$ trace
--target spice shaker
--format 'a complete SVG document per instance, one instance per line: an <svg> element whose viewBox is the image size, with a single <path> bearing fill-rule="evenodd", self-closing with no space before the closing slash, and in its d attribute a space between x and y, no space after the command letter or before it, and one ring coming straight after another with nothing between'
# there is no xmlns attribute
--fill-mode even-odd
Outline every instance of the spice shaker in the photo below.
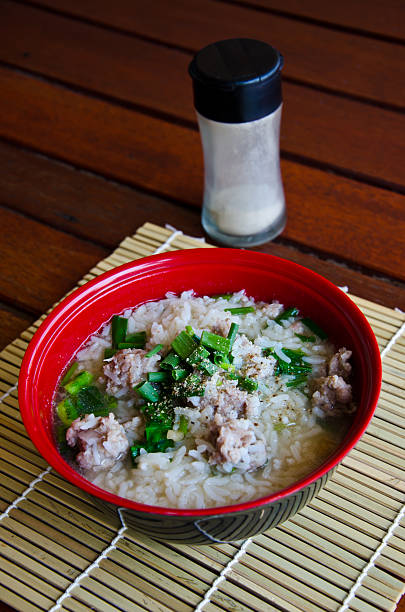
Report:
<svg viewBox="0 0 405 612"><path fill-rule="evenodd" d="M280 169L279 140L282 104L281 80L282 56L276 49L266 43L253 39L237 38L213 43L204 48L195 55L188 69L193 81L194 102L201 136L204 158L204 190L202 224L206 232L216 241L229 246L248 247L264 243L276 237L284 228L286 221L286 209Z"/></svg>

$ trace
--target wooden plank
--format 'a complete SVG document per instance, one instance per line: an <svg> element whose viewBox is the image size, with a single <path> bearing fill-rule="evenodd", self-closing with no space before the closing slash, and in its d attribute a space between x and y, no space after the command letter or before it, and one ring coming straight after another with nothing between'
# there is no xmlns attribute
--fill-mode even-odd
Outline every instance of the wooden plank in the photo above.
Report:
<svg viewBox="0 0 405 612"><path fill-rule="evenodd" d="M357 0L353 2L349 0L342 0L338 3L326 3L322 0L282 0L235 0L243 4L279 11L283 14L298 17L308 18L312 21L338 26L384 37L404 40L403 0L389 0L382 5L379 0Z"/></svg>
<svg viewBox="0 0 405 612"><path fill-rule="evenodd" d="M25 91L25 97L35 96L43 86L45 99L38 101L37 111L48 104L63 105L67 95L73 96L65 113L52 110L58 115L57 124L48 143L42 142L49 130L34 130L32 143L39 147L53 148L55 155L62 147L65 151L70 147L72 160L87 165L91 159L100 171L119 174L122 181L137 180L141 187L159 189L172 197L183 198L194 204L200 203L199 186L202 181L199 136L192 131L100 102L94 107L94 102L77 94L63 92L58 88L42 83L35 88L36 81L20 75L13 75L24 85L33 87L31 94ZM290 162L284 162L283 169L289 216L289 222L284 236L307 246L334 254L389 274L405 277L402 260L401 228L404 197ZM150 214L162 217L159 202L110 184L86 181L83 175L62 166L51 170L45 160L26 153L18 154L13 148L3 145L1 155L11 176L4 179L4 201L21 208L29 213L42 215L46 221L85 235L95 235L93 222L98 218L97 227L100 239L114 244L119 236L130 233L131 220L135 224L137 215L143 217ZM92 129L77 141L66 143L67 134L78 131L77 121L86 121L87 112L91 117ZM147 140L147 131L152 125L157 139L159 126L166 131L168 140L161 151ZM128 142L132 137L123 121L139 123L136 137L146 142ZM104 124L107 111L115 113L103 131L104 136L100 139L100 127L97 122ZM19 126L25 111L21 107L21 116L16 119L14 135L24 136ZM135 149L139 160L127 160L125 150ZM177 152L171 157L169 149L184 148L184 156L181 160ZM166 175L159 167L162 155L166 151ZM86 199L87 207L82 207L83 197L80 188L90 189ZM92 204L93 198L108 184L106 194ZM182 208L178 208L174 220L188 217ZM101 211L107 211L107 223L101 224ZM44 206L38 207L36 196L39 190ZM99 139L97 152L89 143ZM69 178L73 179L72 186L63 191ZM119 222L121 209L129 211ZM122 147L116 150L116 139L121 141ZM51 97L56 96L54 102L46 99L45 93ZM114 206L108 198L115 193ZM109 146L115 148L109 159ZM35 185L25 189L31 179ZM71 204L76 207L73 220ZM397 227L398 232L392 232L393 224ZM331 233L336 237L332 242L329 238ZM14 76L4 70L2 75ZM185 186L185 177L192 176L188 181ZM57 187L58 178L64 181ZM367 243L368 247L365 251L362 244Z"/></svg>
<svg viewBox="0 0 405 612"><path fill-rule="evenodd" d="M48 308L75 284L82 274L98 260L106 255L107 251L101 247L61 232L7 210L0 208L0 225L7 229L0 246L0 269L1 285L0 292L1 298L11 299L18 305L41 313Z"/></svg>
<svg viewBox="0 0 405 612"><path fill-rule="evenodd" d="M162 207L164 207L166 221L192 234L201 234L199 212L185 209L86 173L81 173L72 168L2 143L0 147L0 162L5 170L0 179L1 191L7 202L14 206L18 205L28 214L36 214L46 223L59 224L60 229L70 232L80 232L84 238L96 234L100 240L112 246L136 229L137 224L148 220L158 223L162 223ZM291 247L275 243L270 243L256 249L295 261L316 271L338 284L348 284L352 291L393 306L405 307L405 291L388 283L322 260ZM69 290L77 278L87 273L89 258L75 258L76 279L64 264L63 270L57 269L58 279L56 284L54 262L47 257L43 246L42 270L35 269L36 275L41 274L41 291L39 296L35 288L36 276L32 277L27 274L25 279L24 300L30 309L39 309L38 299L42 301L43 309ZM33 239L42 233L42 225L17 215L11 225L32 239L7 259L7 275L2 279L1 290L8 300L15 299L20 270L38 249L38 243ZM43 233L49 244L49 236L53 236L52 241L62 248L66 238L64 234L45 228ZM75 210L77 217L65 219L69 210ZM53 284L46 282L49 277L53 278ZM81 204L86 198L86 207ZM7 211L7 219L11 213Z"/></svg>
<svg viewBox="0 0 405 612"><path fill-rule="evenodd" d="M84 17L92 22L97 22L185 49L196 50L216 40L241 36L257 38L270 43L282 51L285 57L285 75L291 78L383 102L403 105L405 94L405 83L401 76L405 50L401 46L388 42L373 40L262 12L258 14L256 10L211 0L193 0L191 11L188 0L173 0L169 3L164 0L157 0L146 5L142 0L120 0L113 5L107 1L85 0L79 3L71 3L67 0L40 0L41 4L66 13Z"/></svg>
<svg viewBox="0 0 405 612"><path fill-rule="evenodd" d="M34 320L34 316L24 312L19 311L4 304L0 304L0 348L4 347L13 340Z"/></svg>
<svg viewBox="0 0 405 612"><path fill-rule="evenodd" d="M191 84L186 72L190 55L82 24L35 9L5 2L7 23L6 36L0 42L0 57L11 63L105 95L196 123L192 105ZM363 104L292 84L286 83L284 88L285 104L281 144L287 153L301 156L390 184L404 185L401 161L402 144L395 136L405 128L405 121L399 114L371 107L365 113ZM380 148L364 145L371 140L376 143L384 143L384 157L380 153ZM364 74L363 58L357 58L356 65L362 65L360 72L356 67L356 75ZM22 53L21 39L28 50ZM299 57L304 57L300 40ZM341 62L331 64L341 70ZM379 90L386 91L380 85L381 75L378 80ZM396 71L391 64L389 76ZM323 74L331 74L331 65ZM388 59L381 49L381 58ZM377 72L373 61L372 74ZM73 37L76 45L68 44ZM384 66L384 80L388 76ZM148 78L152 71L156 77ZM394 55L397 59L399 50Z"/></svg>

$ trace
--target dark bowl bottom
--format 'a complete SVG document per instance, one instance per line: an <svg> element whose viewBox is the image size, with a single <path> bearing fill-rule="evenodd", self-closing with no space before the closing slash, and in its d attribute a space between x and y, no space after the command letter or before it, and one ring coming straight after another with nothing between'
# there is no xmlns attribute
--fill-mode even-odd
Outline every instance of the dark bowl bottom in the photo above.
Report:
<svg viewBox="0 0 405 612"><path fill-rule="evenodd" d="M320 478L297 492L278 501L242 512L238 512L223 515L183 517L179 518L150 513L137 512L131 509L122 509L121 513L126 526L133 528L141 535L145 535L156 540L195 545L199 544L230 543L248 538L273 528L292 517L306 505L310 502L332 476L335 469L331 469ZM116 515L117 507L98 498L98 504L108 513Z"/></svg>

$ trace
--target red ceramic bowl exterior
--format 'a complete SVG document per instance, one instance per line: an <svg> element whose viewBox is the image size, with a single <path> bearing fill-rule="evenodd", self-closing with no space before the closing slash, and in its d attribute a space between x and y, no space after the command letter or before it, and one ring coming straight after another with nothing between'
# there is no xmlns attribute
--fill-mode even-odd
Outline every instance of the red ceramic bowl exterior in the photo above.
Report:
<svg viewBox="0 0 405 612"><path fill-rule="evenodd" d="M23 361L19 381L19 398L21 414L28 433L42 456L66 479L99 499L133 511L134 516L146 517L145 513L157 518L172 517L187 519L233 516L271 505L289 498L322 481L353 447L363 433L372 416L378 399L381 383L381 361L378 346L373 333L363 314L345 294L324 278L309 270L291 262L265 254L234 249L194 249L153 256L121 266L96 278L71 294L52 312L41 326L30 343ZM225 507L193 510L167 508L144 505L116 496L93 485L70 467L57 450L52 431L52 402L61 374L83 343L114 315L143 303L163 298L168 290L177 294L191 288L199 295L211 295L245 289L248 295L263 301L277 300L286 305L297 305L303 315L312 317L325 329L336 346L345 346L353 350L354 391L358 409L352 425L340 447L323 465L286 489L260 499Z"/></svg>

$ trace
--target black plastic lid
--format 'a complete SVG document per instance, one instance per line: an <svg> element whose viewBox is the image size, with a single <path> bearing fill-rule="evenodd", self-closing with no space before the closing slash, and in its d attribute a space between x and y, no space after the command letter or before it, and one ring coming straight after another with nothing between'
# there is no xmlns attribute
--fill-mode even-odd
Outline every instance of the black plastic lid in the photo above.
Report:
<svg viewBox="0 0 405 612"><path fill-rule="evenodd" d="M193 80L194 104L197 111L207 118L224 123L242 123L259 119L273 112L282 103L281 80L281 71L283 64L283 57L277 50L268 44L254 39L236 38L213 43L200 50L194 57L189 66L189 72Z"/></svg>

